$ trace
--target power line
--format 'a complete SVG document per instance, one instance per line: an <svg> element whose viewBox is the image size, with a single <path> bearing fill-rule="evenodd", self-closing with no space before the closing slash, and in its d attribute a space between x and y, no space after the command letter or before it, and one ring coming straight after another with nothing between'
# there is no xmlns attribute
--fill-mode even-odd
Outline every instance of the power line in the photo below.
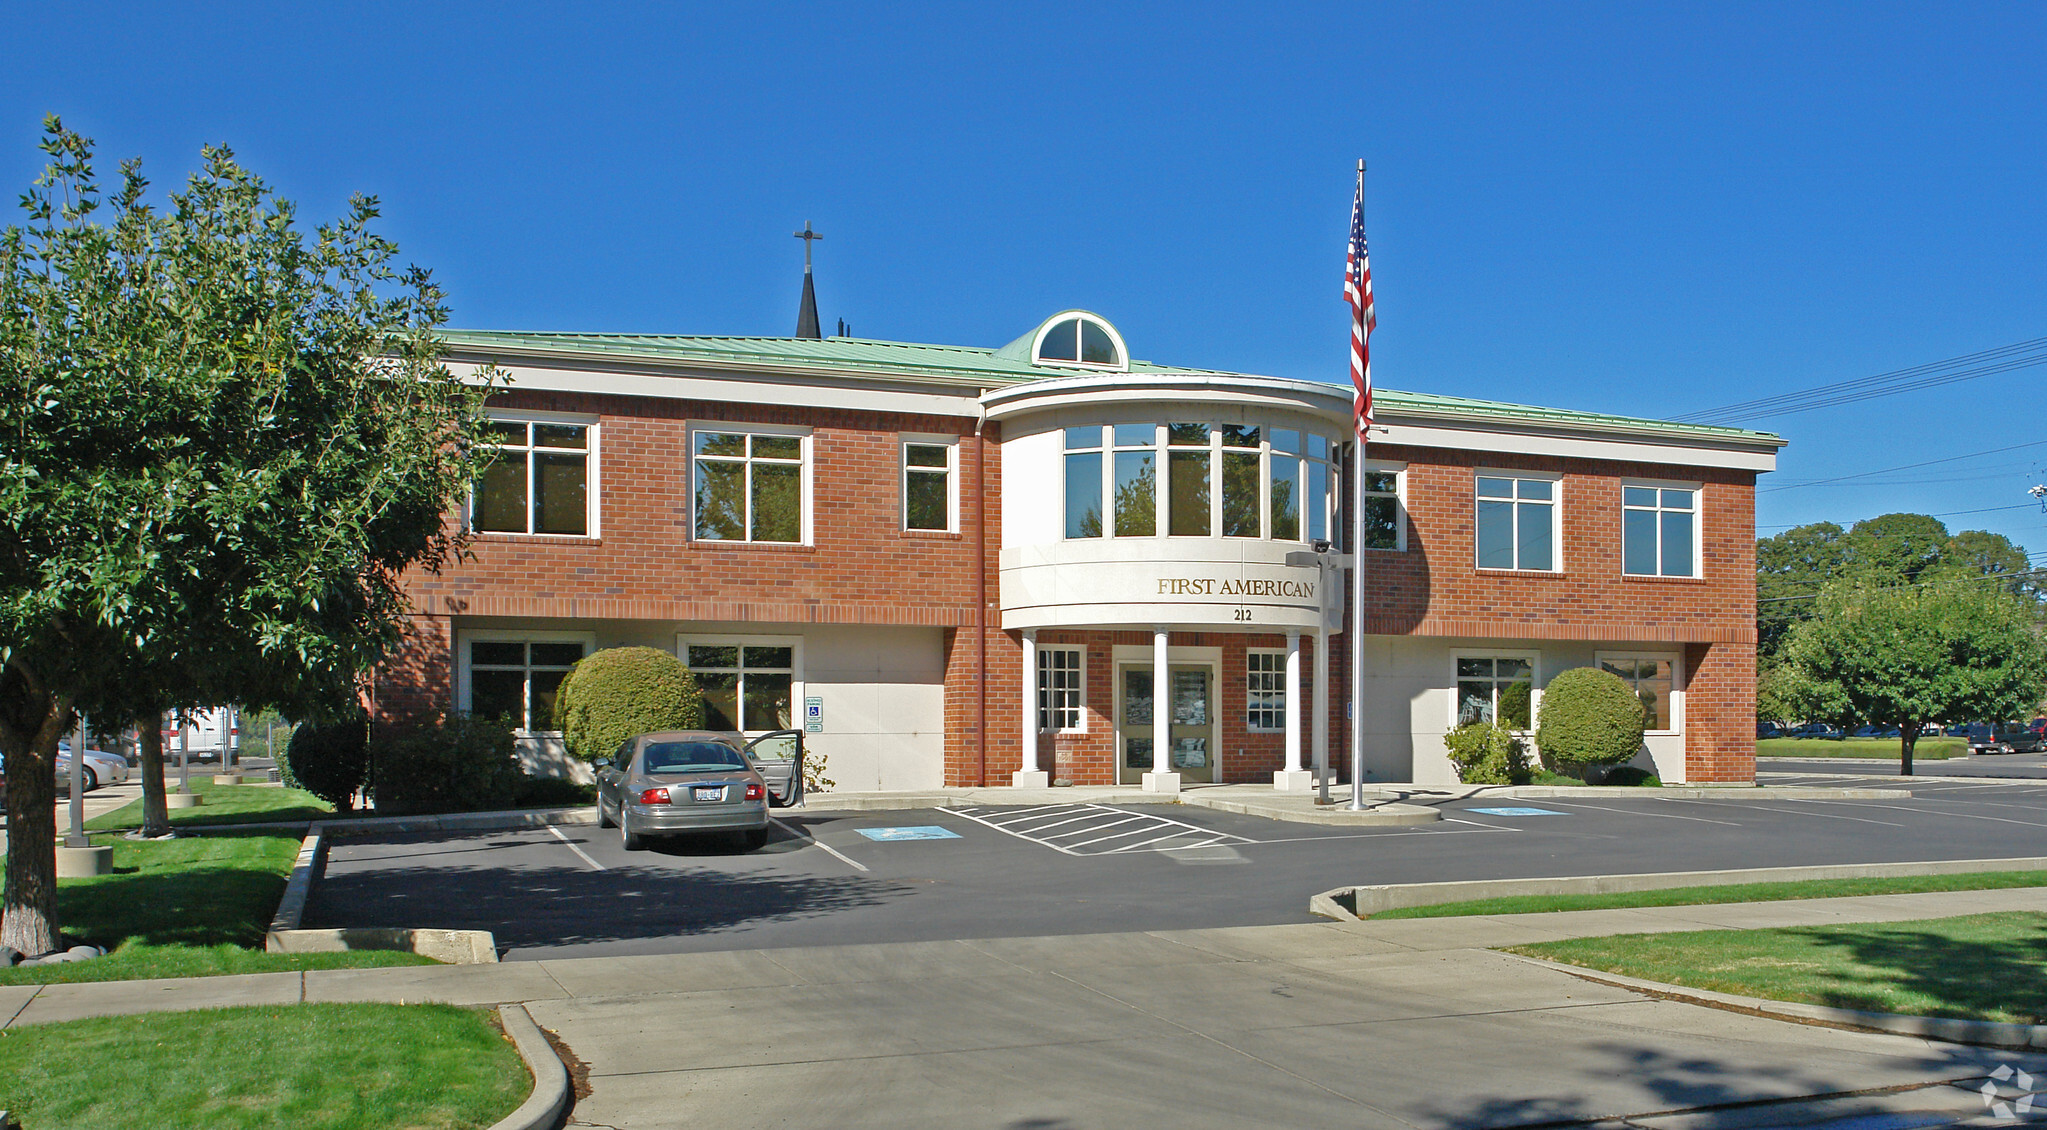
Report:
<svg viewBox="0 0 2047 1130"><path fill-rule="evenodd" d="M2042 440L2007 446L1963 455L1835 477L1827 479L1797 482L1781 486L1759 488L1758 493L1786 490L1841 482L1958 461L2027 448L2047 446L2047 440Z"/></svg>
<svg viewBox="0 0 2047 1130"><path fill-rule="evenodd" d="M1924 516L1936 518L2023 509L2035 509L2038 504L2032 503L2022 504L1929 514ZM1788 530L1818 523L1790 523L1758 526L1757 529Z"/></svg>
<svg viewBox="0 0 2047 1130"><path fill-rule="evenodd" d="M1674 416L1674 422L1749 420L1812 411L2047 364L2047 338L2038 338L1871 376Z"/></svg>

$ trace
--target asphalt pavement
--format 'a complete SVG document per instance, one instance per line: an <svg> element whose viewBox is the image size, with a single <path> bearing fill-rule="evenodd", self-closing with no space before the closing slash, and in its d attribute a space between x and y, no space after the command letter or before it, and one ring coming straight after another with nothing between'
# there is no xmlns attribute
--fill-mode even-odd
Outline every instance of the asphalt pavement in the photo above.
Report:
<svg viewBox="0 0 2047 1130"><path fill-rule="evenodd" d="M2047 780L2047 753L1986 755L1934 760L1914 758L1915 776L1936 777L1947 776ZM1862 758L1758 757L1758 782L1771 784L1778 773L1823 773L1860 778L1871 776L1897 777L1902 763L1899 758Z"/></svg>
<svg viewBox="0 0 2047 1130"><path fill-rule="evenodd" d="M1817 801L1659 798L1648 792L1596 798L1474 799L1445 803L1440 823L1407 828L1345 829L1279 822L1189 806L1113 804L859 812L784 811L767 848L751 853L717 842L676 841L641 852L624 852L616 833L585 824L482 833L337 838L305 914L306 927L423 927L490 930L508 960L1276 925L1307 922L1310 896L1342 885L2047 855L2047 783L1914 781L1910 799Z"/></svg>

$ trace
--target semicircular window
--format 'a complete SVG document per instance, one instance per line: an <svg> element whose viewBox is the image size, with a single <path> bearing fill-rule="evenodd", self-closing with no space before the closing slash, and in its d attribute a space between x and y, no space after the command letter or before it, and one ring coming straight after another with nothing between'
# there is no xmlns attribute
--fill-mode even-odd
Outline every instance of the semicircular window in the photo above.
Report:
<svg viewBox="0 0 2047 1130"><path fill-rule="evenodd" d="M1114 337L1101 323L1089 318L1075 317L1056 322L1040 339L1035 358L1038 362L1069 363L1108 366L1122 366L1123 360Z"/></svg>

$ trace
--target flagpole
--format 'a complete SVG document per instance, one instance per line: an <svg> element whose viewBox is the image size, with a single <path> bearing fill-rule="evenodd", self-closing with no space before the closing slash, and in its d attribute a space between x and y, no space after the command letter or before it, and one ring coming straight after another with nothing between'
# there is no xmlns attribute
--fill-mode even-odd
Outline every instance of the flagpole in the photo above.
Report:
<svg viewBox="0 0 2047 1130"><path fill-rule="evenodd" d="M1351 799L1348 811L1365 810L1362 782L1364 757L1363 724L1364 670L1364 601L1363 597L1365 464L1367 420L1353 419L1356 436L1352 497L1353 518L1349 550L1353 561L1352 587L1350 730L1351 748ZM1366 162L1361 157L1357 163L1359 213L1362 218ZM1369 360L1365 367L1369 383Z"/></svg>

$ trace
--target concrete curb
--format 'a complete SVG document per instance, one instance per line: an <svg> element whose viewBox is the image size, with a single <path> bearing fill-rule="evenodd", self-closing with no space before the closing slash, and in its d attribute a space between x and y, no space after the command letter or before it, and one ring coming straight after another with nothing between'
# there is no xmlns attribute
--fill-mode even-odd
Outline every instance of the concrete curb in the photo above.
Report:
<svg viewBox="0 0 2047 1130"><path fill-rule="evenodd" d="M318 824L313 824L304 838L284 893L268 930L270 936L298 929L314 881L324 866L325 854L324 829Z"/></svg>
<svg viewBox="0 0 2047 1130"><path fill-rule="evenodd" d="M1655 890L1693 886L1719 886L1748 883L1959 874L1979 872L2047 870L2047 857L2012 858L1740 869L1705 871L1338 887L1315 895L1308 906L1311 914L1343 921L1357 921L1386 910L1523 895L1594 894Z"/></svg>
<svg viewBox="0 0 2047 1130"><path fill-rule="evenodd" d="M1316 806L1312 799L1298 794L1277 794L1270 800L1220 795L1186 794L1181 803L1189 805L1282 821L1332 826L1368 827L1373 826L1409 826L1440 822L1443 818L1441 811L1430 807L1385 800L1374 801L1369 811L1353 812L1339 805Z"/></svg>
<svg viewBox="0 0 2047 1130"><path fill-rule="evenodd" d="M1801 777L1826 776L1849 778L1873 778L1890 781L1980 784L2003 782L2022 782L2047 783L2047 778L1982 774L1962 776L1923 774L1916 773L1908 777L1890 774L1839 772L1835 773L1805 772L1793 772L1781 769L1769 769L1769 775ZM1759 759L1758 777L1766 774L1760 766L1764 760L1783 761L1798 761L1803 764L1815 765L1830 762L1838 762L1853 759L1797 759L1783 758L1779 759ZM1785 788L1794 788L1797 786L1778 786Z"/></svg>
<svg viewBox="0 0 2047 1130"><path fill-rule="evenodd" d="M1801 1023L1909 1036L1951 1043L2015 1050L2047 1049L2047 1026L1919 1016L1847 1009L1745 996L1645 980L1498 950L1510 958L1562 972L1586 981L1646 993L1661 998Z"/></svg>
<svg viewBox="0 0 2047 1130"><path fill-rule="evenodd" d="M339 952L354 950L392 950L415 953L451 964L497 963L494 935L486 931L430 929L303 929L300 924L314 884L322 875L326 864L328 824L316 821L308 828L280 903L266 934L264 951L274 953Z"/></svg>
<svg viewBox="0 0 2047 1130"><path fill-rule="evenodd" d="M509 1115L492 1126L489 1130L553 1130L568 1109L571 1097L570 1080L566 1069L524 1007L516 1004L507 1004L498 1009L499 1020L533 1076L534 1089L525 1102Z"/></svg>

